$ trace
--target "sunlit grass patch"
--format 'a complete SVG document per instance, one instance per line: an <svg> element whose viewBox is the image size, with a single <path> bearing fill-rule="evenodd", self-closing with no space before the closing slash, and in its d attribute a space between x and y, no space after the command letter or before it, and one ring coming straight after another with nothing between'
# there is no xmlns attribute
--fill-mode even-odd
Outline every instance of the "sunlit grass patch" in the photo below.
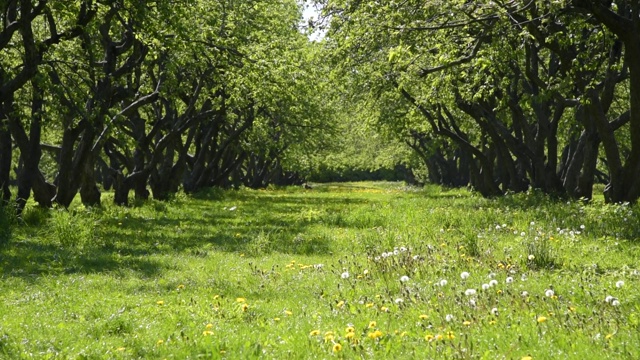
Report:
<svg viewBox="0 0 640 360"><path fill-rule="evenodd" d="M397 184L320 185L312 189L293 188L204 192L194 197L178 196L167 203L153 201L128 208L74 209L70 212L34 212L33 218L13 228L10 246L1 248L0 357L17 358L29 353L44 357L77 358L393 358L593 358L639 358L640 331L639 250L633 231L622 227L625 221L636 221L636 206L616 205L603 212L598 204L555 202L537 194L514 195L489 201L460 190L437 191L433 186L420 191Z"/></svg>

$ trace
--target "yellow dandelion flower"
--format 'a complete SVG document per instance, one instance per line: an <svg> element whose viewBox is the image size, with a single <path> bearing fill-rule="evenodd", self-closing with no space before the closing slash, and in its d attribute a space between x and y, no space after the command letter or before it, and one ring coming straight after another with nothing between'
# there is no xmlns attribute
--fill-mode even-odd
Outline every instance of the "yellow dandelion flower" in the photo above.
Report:
<svg viewBox="0 0 640 360"><path fill-rule="evenodd" d="M532 360L534 359L530 356L525 356L520 359L522 360Z"/></svg>
<svg viewBox="0 0 640 360"><path fill-rule="evenodd" d="M437 341L439 341L443 340L443 335L439 334L438 333L435 337L436 342Z"/></svg>
<svg viewBox="0 0 640 360"><path fill-rule="evenodd" d="M335 338L336 337L332 334L328 334L330 335L325 335L324 338L324 342L327 343L333 341Z"/></svg>
<svg viewBox="0 0 640 360"><path fill-rule="evenodd" d="M160 340L157 341L156 345L158 345L158 346L163 344L164 342L164 341L160 339Z"/></svg>
<svg viewBox="0 0 640 360"><path fill-rule="evenodd" d="M403 337L405 337L408 333L405 331L404 331L398 336Z"/></svg>
<svg viewBox="0 0 640 360"><path fill-rule="evenodd" d="M498 266L498 268L503 269L504 268L504 264L503 263L499 263Z"/></svg>
<svg viewBox="0 0 640 360"><path fill-rule="evenodd" d="M499 295L500 295L504 292L503 291L499 289L495 292Z"/></svg>
<svg viewBox="0 0 640 360"><path fill-rule="evenodd" d="M209 330L213 328L213 324L209 323L206 325L206 329Z"/></svg>
<svg viewBox="0 0 640 360"><path fill-rule="evenodd" d="M336 343L333 347L333 352L338 352L342 350L342 345L338 343Z"/></svg>
<svg viewBox="0 0 640 360"><path fill-rule="evenodd" d="M433 341L435 339L434 335L430 334L426 334L428 335L425 335L425 340L429 342Z"/></svg>
<svg viewBox="0 0 640 360"><path fill-rule="evenodd" d="M455 339L455 333L451 331L449 331L448 333L447 331L446 337L448 340L452 340Z"/></svg>
<svg viewBox="0 0 640 360"><path fill-rule="evenodd" d="M613 334L607 334L605 337L606 340L610 340L613 336Z"/></svg>
<svg viewBox="0 0 640 360"><path fill-rule="evenodd" d="M570 312L574 312L576 311L576 307L570 306L569 305L569 310Z"/></svg>
<svg viewBox="0 0 640 360"><path fill-rule="evenodd" d="M179 290L181 290L185 288L185 285L181 284L176 288Z"/></svg>
<svg viewBox="0 0 640 360"><path fill-rule="evenodd" d="M274 320L275 321L277 322L281 320L279 317L275 317Z"/></svg>
<svg viewBox="0 0 640 360"><path fill-rule="evenodd" d="M359 279L363 279L363 276L361 275L357 275L357 277L355 278Z"/></svg>
<svg viewBox="0 0 640 360"><path fill-rule="evenodd" d="M225 353L226 355L226 351L224 350L220 350L220 354L224 355Z"/></svg>
<svg viewBox="0 0 640 360"><path fill-rule="evenodd" d="M203 336L210 336L214 334L212 331L207 330L203 332Z"/></svg>
<svg viewBox="0 0 640 360"><path fill-rule="evenodd" d="M313 330L310 332L310 336L316 336L320 334L320 330Z"/></svg>
<svg viewBox="0 0 640 360"><path fill-rule="evenodd" d="M472 325L471 324L471 322L469 321L465 321L464 320L463 325L468 326Z"/></svg>
<svg viewBox="0 0 640 360"><path fill-rule="evenodd" d="M385 306L384 306L379 309L383 312L389 312L389 308Z"/></svg>
<svg viewBox="0 0 640 360"><path fill-rule="evenodd" d="M353 332L348 332L345 336L346 339L350 339L355 338L355 333Z"/></svg>
<svg viewBox="0 0 640 360"><path fill-rule="evenodd" d="M538 324L539 323L542 323L546 321L547 321L547 317L543 316L539 316L537 319Z"/></svg>
<svg viewBox="0 0 640 360"><path fill-rule="evenodd" d="M285 315L290 316L294 314L290 311L288 310L287 310L284 311Z"/></svg>
<svg viewBox="0 0 640 360"><path fill-rule="evenodd" d="M158 302L157 300L157 305L161 305L160 306L164 305L164 301L160 300Z"/></svg>
<svg viewBox="0 0 640 360"><path fill-rule="evenodd" d="M375 340L383 336L383 334L380 330L376 330L376 331L371 332L367 335L370 339Z"/></svg>
<svg viewBox="0 0 640 360"><path fill-rule="evenodd" d="M496 321L494 320L492 320L488 322L490 323L488 324L492 325L496 324Z"/></svg>
<svg viewBox="0 0 640 360"><path fill-rule="evenodd" d="M339 301L336 305L337 308L342 308L344 306L345 302L343 301Z"/></svg>
<svg viewBox="0 0 640 360"><path fill-rule="evenodd" d="M368 327L371 328L375 328L377 325L376 321L372 321L370 322Z"/></svg>
<svg viewBox="0 0 640 360"><path fill-rule="evenodd" d="M124 347L119 347L115 350L120 351L124 351L127 349Z"/></svg>
<svg viewBox="0 0 640 360"><path fill-rule="evenodd" d="M368 308L372 308L374 305L374 303L366 303L365 307Z"/></svg>
<svg viewBox="0 0 640 360"><path fill-rule="evenodd" d="M247 311L249 307L248 304L246 304L246 303L242 305L242 311Z"/></svg>
<svg viewBox="0 0 640 360"><path fill-rule="evenodd" d="M353 333L355 332L355 328L352 326L348 326L345 330L346 333Z"/></svg>
<svg viewBox="0 0 640 360"><path fill-rule="evenodd" d="M242 297L238 297L237 299L236 297L236 302L241 303L245 303L246 301L246 299Z"/></svg>
<svg viewBox="0 0 640 360"><path fill-rule="evenodd" d="M428 315L424 314L422 314L418 317L422 320L424 320L428 319Z"/></svg>
<svg viewBox="0 0 640 360"><path fill-rule="evenodd" d="M215 300L219 298L220 296L221 295L216 295L212 298Z"/></svg>

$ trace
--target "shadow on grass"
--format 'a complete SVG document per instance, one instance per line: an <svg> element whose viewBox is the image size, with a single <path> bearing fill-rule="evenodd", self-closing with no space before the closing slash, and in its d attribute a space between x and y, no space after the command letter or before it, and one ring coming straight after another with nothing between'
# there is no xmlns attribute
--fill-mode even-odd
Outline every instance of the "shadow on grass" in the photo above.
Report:
<svg viewBox="0 0 640 360"><path fill-rule="evenodd" d="M359 227L358 221L350 221L347 216L352 207L369 203L366 199L312 195L296 191L267 192L250 192L202 193L187 199L178 199L164 206L152 203L133 208L119 208L96 210L92 215L98 219L91 238L78 245L62 246L55 229L61 213L53 211L36 214L32 223L13 228L19 235L0 249L0 277L19 277L27 279L56 274L77 274L134 272L145 278L154 277L171 266L171 255L206 256L211 252L243 253L247 256L259 256L273 252L308 255L330 254L332 238L323 227ZM86 214L70 212L68 221L80 220Z"/></svg>

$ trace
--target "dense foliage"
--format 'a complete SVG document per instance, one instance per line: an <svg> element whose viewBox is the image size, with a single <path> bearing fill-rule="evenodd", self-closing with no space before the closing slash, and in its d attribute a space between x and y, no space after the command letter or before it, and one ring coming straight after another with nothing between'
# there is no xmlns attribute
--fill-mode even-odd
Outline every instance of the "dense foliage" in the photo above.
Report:
<svg viewBox="0 0 640 360"><path fill-rule="evenodd" d="M398 1L322 0L328 29L328 46L342 75L352 79L353 89L378 111L374 121L378 127L391 131L408 144L423 161L432 181L453 186L470 184L485 196L524 191L531 187L576 198L592 199L593 184L598 181L606 182L605 195L611 202L634 201L640 196L640 33L640 4L636 1L460 1Z"/></svg>
<svg viewBox="0 0 640 360"><path fill-rule="evenodd" d="M10 183L16 177L18 206L20 212L33 189L35 201L46 207L56 203L67 208L78 192L86 205L100 205L100 189L114 189L116 203L126 204L131 190L139 200L149 198L149 187L156 199L165 199L180 188L192 193L206 187L241 185L260 188L270 183L287 184L299 181L294 171L302 166L296 156L308 152L330 132L332 115L326 82L320 74L326 72L315 47L297 27L302 14L295 0L241 2L189 0L178 6L172 1L52 1L4 0L0 9L2 18L0 74L0 186L4 200L11 199Z"/></svg>

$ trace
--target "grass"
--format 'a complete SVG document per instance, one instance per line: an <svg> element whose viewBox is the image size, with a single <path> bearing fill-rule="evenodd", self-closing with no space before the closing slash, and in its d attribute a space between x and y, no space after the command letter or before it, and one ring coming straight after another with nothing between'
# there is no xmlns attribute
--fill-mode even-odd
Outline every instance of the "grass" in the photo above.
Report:
<svg viewBox="0 0 640 360"><path fill-rule="evenodd" d="M442 358L461 359L640 358L639 206L605 204L598 198L591 204L553 201L534 192L489 201L468 192L431 187L416 189L393 183L320 184L310 191L299 188L204 192L192 197L181 195L167 203L152 201L129 208L110 206L88 210L77 204L70 211L44 210L30 206L17 224L6 211L0 218L1 224L13 224L0 248L0 358L72 359L297 358Z"/></svg>

